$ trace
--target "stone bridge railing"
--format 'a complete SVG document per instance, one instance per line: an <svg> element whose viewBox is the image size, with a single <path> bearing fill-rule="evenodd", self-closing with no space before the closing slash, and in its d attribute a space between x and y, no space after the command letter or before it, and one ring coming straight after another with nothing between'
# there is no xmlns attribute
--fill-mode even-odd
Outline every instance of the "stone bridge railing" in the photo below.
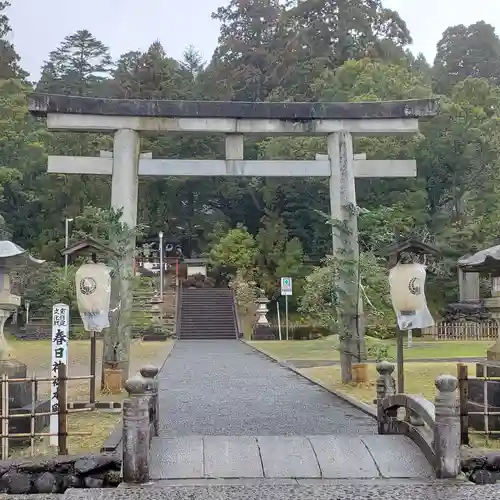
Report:
<svg viewBox="0 0 500 500"><path fill-rule="evenodd" d="M442 375L436 379L435 384L437 391L434 404L421 396L402 394L395 394L395 381L392 375L395 369L395 365L385 361L377 365L378 376L377 385L377 410L378 430L379 434L403 434L409 436L421 449L434 468L438 478L456 478L460 473L460 429L459 408L457 396L458 379L451 375Z"/></svg>
<svg viewBox="0 0 500 500"><path fill-rule="evenodd" d="M158 381L158 368L147 365L140 370L140 374L127 380L125 387L128 393L128 397L123 403L122 468L123 482L141 484L148 482L150 477L149 464L150 447L152 437L158 436L159 416Z"/></svg>

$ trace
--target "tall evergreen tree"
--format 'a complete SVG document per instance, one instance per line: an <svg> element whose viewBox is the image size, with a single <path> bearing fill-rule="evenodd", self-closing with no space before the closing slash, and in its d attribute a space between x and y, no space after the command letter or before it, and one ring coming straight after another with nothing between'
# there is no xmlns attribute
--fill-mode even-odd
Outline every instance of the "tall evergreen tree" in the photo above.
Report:
<svg viewBox="0 0 500 500"><path fill-rule="evenodd" d="M440 93L448 93L454 84L469 77L490 79L495 84L500 84L500 41L493 26L483 21L468 26L462 25L452 26L446 30L437 45L437 52L434 63L434 69L435 89Z"/></svg>
<svg viewBox="0 0 500 500"><path fill-rule="evenodd" d="M12 31L9 23L9 19L6 12L11 3L7 1L0 1L0 79L16 78L23 79L29 75L21 69L19 65L20 58L14 47L5 37Z"/></svg>
<svg viewBox="0 0 500 500"><path fill-rule="evenodd" d="M210 70L214 82L220 91L220 98L251 101L264 101L276 84L272 69L274 65L276 54L274 50L281 16L283 9L278 0L232 0L227 7L220 7L211 17L221 22L221 28L218 46L214 55Z"/></svg>
<svg viewBox="0 0 500 500"><path fill-rule="evenodd" d="M70 94L82 96L98 95L104 92L103 83L110 74L113 66L108 47L98 40L87 30L79 30L74 34L66 37L59 47L50 54L42 69L42 76L37 90L46 92Z"/></svg>

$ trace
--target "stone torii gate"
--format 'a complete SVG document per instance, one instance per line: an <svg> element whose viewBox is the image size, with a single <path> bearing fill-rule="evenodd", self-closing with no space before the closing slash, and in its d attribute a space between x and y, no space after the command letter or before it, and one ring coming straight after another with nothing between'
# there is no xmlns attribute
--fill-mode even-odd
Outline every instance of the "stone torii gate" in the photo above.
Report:
<svg viewBox="0 0 500 500"><path fill-rule="evenodd" d="M58 131L114 133L113 154L94 158L48 156L48 171L54 173L112 175L111 206L116 210L123 209L122 220L132 228L137 224L138 176L218 176L329 177L331 216L345 222L349 230L349 238L343 242L336 230L332 231L334 253L340 246L357 259L359 252L357 238L357 218L351 212L355 203L355 178L378 177L415 177L416 165L414 160L369 160L353 154L352 135L414 134L419 132L418 118L436 115L437 101L432 99L384 102L345 103L333 102L323 103L233 102L137 100L124 100L55 95L33 94L29 100L29 109L32 115L46 117L48 129ZM226 160L154 159L140 155L140 133L225 134ZM294 136L327 136L328 155L311 161L281 160L244 160L244 135L259 136L289 135ZM347 309L343 322L350 333L349 340L342 350L343 354L355 352L352 347L358 331L357 311ZM130 332L126 330L125 335L112 331L125 357L123 367L128 374L128 341ZM121 307L130 308L133 295L124 279L121 285ZM357 293L357 286L346 286L346 297ZM131 269L133 255L128 255L123 262L124 267ZM345 380L350 378L350 370L348 366L342 373Z"/></svg>

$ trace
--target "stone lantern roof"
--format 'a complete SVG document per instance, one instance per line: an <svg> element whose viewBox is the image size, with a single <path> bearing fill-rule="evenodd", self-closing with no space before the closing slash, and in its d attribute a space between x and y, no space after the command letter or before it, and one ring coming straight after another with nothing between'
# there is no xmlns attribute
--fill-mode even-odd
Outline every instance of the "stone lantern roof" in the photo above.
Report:
<svg viewBox="0 0 500 500"><path fill-rule="evenodd" d="M470 256L465 257L465 256L458 260L458 267L464 272L476 272L480 273L484 272L489 273L500 272L500 244L492 247L482 250Z"/></svg>
<svg viewBox="0 0 500 500"><path fill-rule="evenodd" d="M0 265L8 267L25 264L32 265L39 265L45 262L44 260L37 259L30 255L28 252L18 245L8 240L0 240Z"/></svg>

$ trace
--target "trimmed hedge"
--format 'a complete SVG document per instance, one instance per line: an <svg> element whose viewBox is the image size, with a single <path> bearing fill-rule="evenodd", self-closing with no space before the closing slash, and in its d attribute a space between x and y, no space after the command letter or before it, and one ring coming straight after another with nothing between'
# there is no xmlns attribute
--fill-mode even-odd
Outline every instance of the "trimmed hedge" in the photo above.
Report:
<svg viewBox="0 0 500 500"><path fill-rule="evenodd" d="M306 325L298 323L289 323L289 340L312 340L322 338L331 335L331 332L326 328L319 325ZM276 339L279 339L279 329L277 324L271 324L270 327ZM285 338L286 333L284 324L281 324L282 338Z"/></svg>

